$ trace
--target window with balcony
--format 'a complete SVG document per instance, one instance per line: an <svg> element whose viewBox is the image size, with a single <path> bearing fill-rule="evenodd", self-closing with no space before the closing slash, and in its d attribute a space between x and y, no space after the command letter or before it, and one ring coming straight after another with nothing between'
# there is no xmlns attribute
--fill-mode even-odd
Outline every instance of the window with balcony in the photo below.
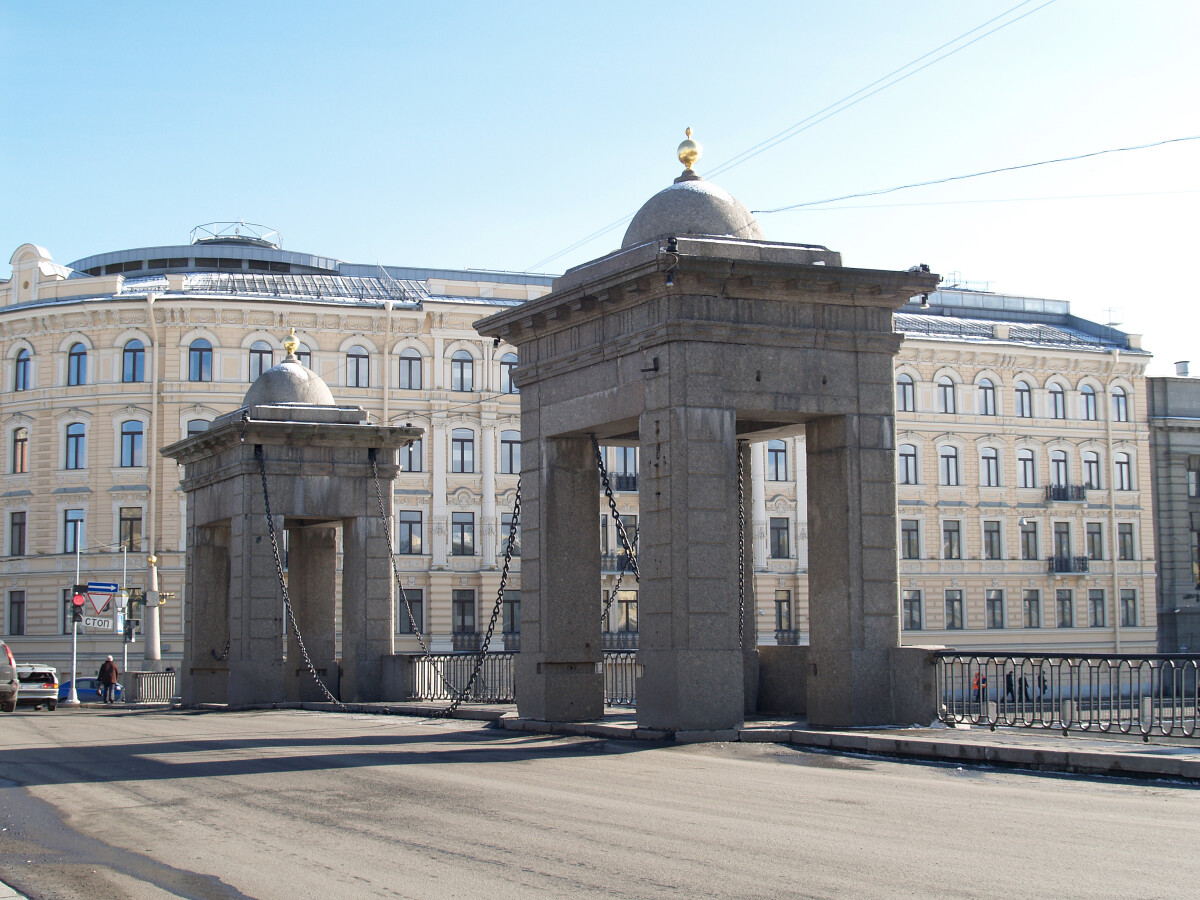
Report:
<svg viewBox="0 0 1200 900"><path fill-rule="evenodd" d="M14 363L14 391L25 391L31 388L31 355L29 351L23 348L16 355Z"/></svg>
<svg viewBox="0 0 1200 900"><path fill-rule="evenodd" d="M915 412L915 388L913 378L906 374L900 374L896 380L896 403L897 411L908 412Z"/></svg>
<svg viewBox="0 0 1200 900"><path fill-rule="evenodd" d="M938 396L938 404L939 412L944 413L952 414L956 413L955 389L955 382L947 376L944 376L939 379L937 388Z"/></svg>
<svg viewBox="0 0 1200 900"><path fill-rule="evenodd" d="M1097 402L1095 389L1090 385L1082 385L1080 394L1081 408L1081 416L1084 420L1095 421L1097 418Z"/></svg>
<svg viewBox="0 0 1200 900"><path fill-rule="evenodd" d="M144 439L143 422L136 420L130 420L121 424L121 439L120 462L121 467L141 467L145 465L144 454Z"/></svg>
<svg viewBox="0 0 1200 900"><path fill-rule="evenodd" d="M1040 591L1035 589L1025 589L1022 596L1023 624L1025 628L1041 628L1041 605Z"/></svg>
<svg viewBox="0 0 1200 900"><path fill-rule="evenodd" d="M500 360L501 392L508 394L516 394L520 392L513 381L513 376L517 368L518 360L516 353L505 353Z"/></svg>
<svg viewBox="0 0 1200 900"><path fill-rule="evenodd" d="M961 522L954 520L945 520L943 524L943 559L952 560L962 559L962 545Z"/></svg>
<svg viewBox="0 0 1200 900"><path fill-rule="evenodd" d="M1050 385L1048 397L1049 401L1049 413L1051 418L1058 419L1065 419L1065 392L1062 386L1057 384Z"/></svg>
<svg viewBox="0 0 1200 900"><path fill-rule="evenodd" d="M610 486L614 491L623 491L630 492L638 490L638 447L618 446L611 448L611 465L609 470Z"/></svg>
<svg viewBox="0 0 1200 900"><path fill-rule="evenodd" d="M916 446L909 444L903 444L899 446L898 461L898 482L903 485L913 485L918 483L917 456Z"/></svg>
<svg viewBox="0 0 1200 900"><path fill-rule="evenodd" d="M945 611L945 628L949 630L960 630L964 628L963 602L963 590L956 589L944 591Z"/></svg>
<svg viewBox="0 0 1200 900"><path fill-rule="evenodd" d="M470 392L474 390L474 360L470 353L465 350L458 350L451 357L451 390L458 392Z"/></svg>
<svg viewBox="0 0 1200 900"><path fill-rule="evenodd" d="M452 512L451 551L452 555L459 556L473 556L475 552L475 543L474 514L470 512Z"/></svg>
<svg viewBox="0 0 1200 900"><path fill-rule="evenodd" d="M27 428L21 427L12 431L12 441L11 464L10 469L12 474L23 474L28 472L28 447L29 433Z"/></svg>
<svg viewBox="0 0 1200 900"><path fill-rule="evenodd" d="M923 624L922 591L918 590L903 590L902 595L902 629L911 631L922 630Z"/></svg>
<svg viewBox="0 0 1200 900"><path fill-rule="evenodd" d="M79 386L87 384L87 348L81 343L76 343L71 346L68 355L68 365L67 380L68 386Z"/></svg>
<svg viewBox="0 0 1200 900"><path fill-rule="evenodd" d="M211 343L205 339L196 339L189 347L189 382L212 382L213 351Z"/></svg>
<svg viewBox="0 0 1200 900"><path fill-rule="evenodd" d="M422 359L418 351L410 348L401 352L399 356L399 374L397 388L404 390L420 390L423 384L422 373Z"/></svg>
<svg viewBox="0 0 1200 900"><path fill-rule="evenodd" d="M901 524L901 558L913 560L920 559L919 521L915 519L902 519Z"/></svg>
<svg viewBox="0 0 1200 900"><path fill-rule="evenodd" d="M64 468L69 470L82 469L86 467L86 429L82 423L72 423L67 425L65 433L65 455Z"/></svg>
<svg viewBox="0 0 1200 900"><path fill-rule="evenodd" d="M985 626L989 629L1001 629L1005 627L1004 591L999 589L986 589L985 594Z"/></svg>
<svg viewBox="0 0 1200 900"><path fill-rule="evenodd" d="M771 558L780 559L790 558L789 531L789 519L781 517L772 517L769 521L770 549Z"/></svg>
<svg viewBox="0 0 1200 900"><path fill-rule="evenodd" d="M960 485L959 455L956 447L945 446L939 449L939 470L940 484L947 486L956 486Z"/></svg>
<svg viewBox="0 0 1200 900"><path fill-rule="evenodd" d="M122 383L137 383L145 380L145 348L142 341L135 339L127 342L123 349L122 356Z"/></svg>
<svg viewBox="0 0 1200 900"><path fill-rule="evenodd" d="M366 388L370 386L369 371L369 355L367 350L359 345L355 345L347 352L346 361L346 383L348 387Z"/></svg>
<svg viewBox="0 0 1200 900"><path fill-rule="evenodd" d="M1069 475L1067 455L1065 451L1061 450L1053 450L1050 455L1050 472L1052 485L1060 487L1066 486L1069 481Z"/></svg>
<svg viewBox="0 0 1200 900"><path fill-rule="evenodd" d="M1126 391L1120 387L1114 387L1112 391L1113 420L1119 422L1128 422L1128 401Z"/></svg>
<svg viewBox="0 0 1200 900"><path fill-rule="evenodd" d="M1104 627L1106 623L1106 614L1105 591L1102 589L1088 589L1088 623L1089 627Z"/></svg>
<svg viewBox="0 0 1200 900"><path fill-rule="evenodd" d="M1056 623L1058 628L1070 628L1074 626L1073 603L1073 591L1069 589L1057 589L1056 594Z"/></svg>
<svg viewBox="0 0 1200 900"><path fill-rule="evenodd" d="M787 448L785 442L781 440L773 440L768 442L767 449L767 469L766 478L770 481L784 481L788 480Z"/></svg>
<svg viewBox="0 0 1200 900"><path fill-rule="evenodd" d="M501 431L500 439L500 473L505 474L519 474L521 470L521 437L519 431L511 430Z"/></svg>
<svg viewBox="0 0 1200 900"><path fill-rule="evenodd" d="M775 590L775 632L787 632L793 630L791 594L790 590Z"/></svg>
<svg viewBox="0 0 1200 900"><path fill-rule="evenodd" d="M1000 487L1000 477L999 454L995 448L986 448L981 452L980 465L981 485L985 487Z"/></svg>
<svg viewBox="0 0 1200 900"><path fill-rule="evenodd" d="M259 340L253 343L249 351L249 381L253 382L273 365L273 352L271 347L267 342Z"/></svg>
<svg viewBox="0 0 1200 900"><path fill-rule="evenodd" d="M423 539L422 512L418 510L398 510L396 514L396 528L397 532L396 549L397 554L414 555L420 555L423 551Z"/></svg>
<svg viewBox="0 0 1200 900"><path fill-rule="evenodd" d="M1014 403L1015 413L1018 417L1027 418L1032 417L1032 388L1026 381L1017 381L1014 388Z"/></svg>
<svg viewBox="0 0 1200 900"><path fill-rule="evenodd" d="M979 414L987 416L996 416L996 390L994 384L990 379L984 378L978 384L979 406Z"/></svg>
<svg viewBox="0 0 1200 900"><path fill-rule="evenodd" d="M403 588L403 596L397 590L397 612L396 616L397 634L413 634L425 631L424 617L423 589ZM405 600L409 601L406 606ZM411 607L411 618L409 613Z"/></svg>
<svg viewBox="0 0 1200 900"><path fill-rule="evenodd" d="M988 520L983 522L983 558L989 560L998 560L1003 559L1003 552L1001 528L1001 522L997 520Z"/></svg>
<svg viewBox="0 0 1200 900"><path fill-rule="evenodd" d="M471 473L475 472L474 455L474 432L470 429L458 428L452 430L451 449L451 473Z"/></svg>
<svg viewBox="0 0 1200 900"><path fill-rule="evenodd" d="M1066 522L1054 522L1053 527L1054 555L1058 558L1064 560L1069 559L1071 555L1070 524ZM1071 571L1068 569L1063 569L1059 571Z"/></svg>

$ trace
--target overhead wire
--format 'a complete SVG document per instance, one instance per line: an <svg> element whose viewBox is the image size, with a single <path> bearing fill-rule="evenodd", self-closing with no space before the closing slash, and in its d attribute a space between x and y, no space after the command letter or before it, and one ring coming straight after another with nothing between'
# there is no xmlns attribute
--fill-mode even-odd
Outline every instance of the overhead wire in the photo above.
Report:
<svg viewBox="0 0 1200 900"><path fill-rule="evenodd" d="M867 209L905 208L951 205L960 205L1068 200L1156 196L1169 196L1200 193L1200 189L1183 189L1185 190L1067 195L1032 197L1000 198L880 204L859 204L839 206L813 207L806 211L815 212Z"/></svg>
<svg viewBox="0 0 1200 900"><path fill-rule="evenodd" d="M883 195L909 189L948 183L995 174L1097 157L1102 155L1148 149L1181 142L1200 140L1200 135L1167 139L1133 146L1112 148L1046 160L1001 167L982 171L896 186L888 188L839 196L822 200L808 201L765 210L752 210L754 214L771 214L858 198Z"/></svg>

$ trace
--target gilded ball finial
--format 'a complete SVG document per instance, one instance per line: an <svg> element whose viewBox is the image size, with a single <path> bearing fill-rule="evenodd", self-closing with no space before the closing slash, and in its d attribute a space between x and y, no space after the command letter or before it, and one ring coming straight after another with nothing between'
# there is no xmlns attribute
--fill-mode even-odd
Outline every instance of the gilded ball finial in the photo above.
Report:
<svg viewBox="0 0 1200 900"><path fill-rule="evenodd" d="M299 343L295 336L295 331L292 327L288 336L283 343L287 359L292 360L296 360L295 353Z"/></svg>
<svg viewBox="0 0 1200 900"><path fill-rule="evenodd" d="M691 139L692 130L689 126L685 132L687 140L681 142L678 148L677 153L679 161L684 165L686 170L692 171L695 163L700 157L702 149L700 145Z"/></svg>

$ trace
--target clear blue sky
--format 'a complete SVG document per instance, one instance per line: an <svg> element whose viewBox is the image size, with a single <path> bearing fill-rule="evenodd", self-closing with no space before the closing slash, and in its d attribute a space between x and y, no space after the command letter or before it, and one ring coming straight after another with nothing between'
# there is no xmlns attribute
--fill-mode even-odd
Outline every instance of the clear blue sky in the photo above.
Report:
<svg viewBox="0 0 1200 900"><path fill-rule="evenodd" d="M0 277L13 250L25 241L45 245L59 263L118 248L185 242L195 224L241 218L280 230L284 247L360 262L558 272L619 246L625 223L564 255L558 251L635 210L679 172L673 151L689 125L705 149L701 174L1018 4L1018 0L935 0L847 2L542 3L256 2L47 4L0 0L0 170L3 174ZM1200 2L1179 0L1033 0L975 35L1026 13L1031 14L712 179L756 210L1040 160L1200 134ZM1069 300L1077 313L1144 332L1159 375L1187 357L1200 369L1196 214L1200 191L1200 140L834 204L840 206L759 216L771 239L826 244L855 266L899 269L920 262L998 291Z"/></svg>

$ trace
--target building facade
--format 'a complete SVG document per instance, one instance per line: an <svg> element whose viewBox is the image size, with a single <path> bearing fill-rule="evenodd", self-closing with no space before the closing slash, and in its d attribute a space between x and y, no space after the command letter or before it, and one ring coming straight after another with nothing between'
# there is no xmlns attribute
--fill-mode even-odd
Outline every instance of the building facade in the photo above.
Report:
<svg viewBox="0 0 1200 900"><path fill-rule="evenodd" d="M22 659L65 665L70 655L70 595L78 558L81 579L145 588L148 553L159 556L160 589L177 594L162 610L163 661L179 661L182 651L184 512L178 467L156 451L239 406L251 381L282 358L282 339L295 328L301 360L325 379L338 401L363 406L375 422L422 426L425 438L408 454L395 487L394 547L401 583L433 651L476 648L498 601L495 646L520 647L519 554L502 596L498 592L520 468L520 424L513 348L479 337L472 322L550 291L551 277L498 272L436 270L356 264L281 249L270 235L243 225L200 231L191 244L117 251L59 266L43 248L27 243L13 254L11 280L0 283L4 546L1 561L5 638ZM943 290L897 314L896 327L906 335L896 367L901 577L905 642L1008 650L1149 651L1155 646L1154 559L1145 367L1149 357L1132 337L1070 316L1066 303ZM746 498L760 643L807 641L807 478L803 438L750 444L754 477ZM616 507L630 541L637 542L638 449L606 446L602 450L613 498L598 497L607 647L637 646L637 591L612 510ZM123 646L120 635L88 629L79 639L82 671ZM420 649L406 609L397 608L396 651Z"/></svg>
<svg viewBox="0 0 1200 900"><path fill-rule="evenodd" d="M1187 363L1178 363L1179 376L1148 379L1155 511L1155 535L1158 557L1159 648L1163 652L1196 652L1200 647L1200 379L1187 376Z"/></svg>

